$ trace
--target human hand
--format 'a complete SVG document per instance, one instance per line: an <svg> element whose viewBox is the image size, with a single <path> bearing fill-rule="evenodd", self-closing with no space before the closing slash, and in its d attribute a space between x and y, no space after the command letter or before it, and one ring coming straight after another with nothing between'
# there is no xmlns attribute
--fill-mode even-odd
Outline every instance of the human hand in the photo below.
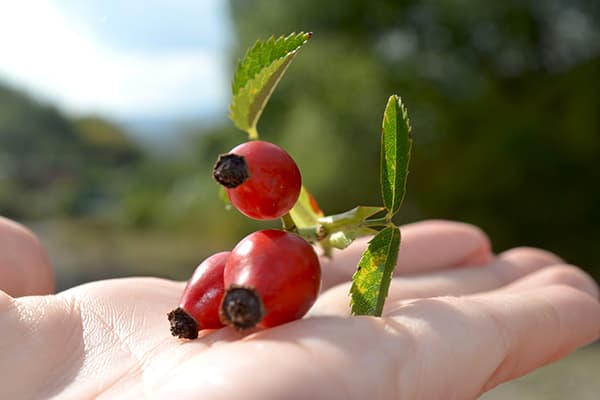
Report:
<svg viewBox="0 0 600 400"><path fill-rule="evenodd" d="M103 398L302 399L315 398L338 399L392 398L413 399L472 399L501 382L510 380L557 359L600 336L600 308L596 284L582 271L539 249L518 248L493 256L485 235L469 225L439 221L431 221L404 226L397 276L392 283L383 318L349 316L348 282L364 245L361 241L323 264L324 292L306 318L271 329L240 333L229 328L201 332L198 341L182 341L170 336L166 314L178 301L184 284L156 278L116 279L85 284L52 296L12 297L0 291L0 381L0 399L53 398L66 399ZM18 226L0 218L0 286L14 296L51 292L53 283L47 258L36 240Z"/></svg>

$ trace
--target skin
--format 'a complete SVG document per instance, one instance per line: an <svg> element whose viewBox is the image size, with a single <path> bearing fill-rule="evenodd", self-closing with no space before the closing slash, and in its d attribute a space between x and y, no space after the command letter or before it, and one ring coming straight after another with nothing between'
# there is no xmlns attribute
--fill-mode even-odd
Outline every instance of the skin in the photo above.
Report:
<svg viewBox="0 0 600 400"><path fill-rule="evenodd" d="M0 284L6 293L0 291L0 378L0 398L20 399L37 398L81 399L96 398L308 399L473 399L500 383L511 380L562 357L600 336L600 309L597 286L585 273L548 252L531 248L517 248L494 256L487 237L474 226L444 221L430 221L403 226L399 265L382 318L348 316L347 284L364 243L360 241L322 266L326 289L305 319L267 330L239 333L229 328L202 332L198 341L182 341L170 336L165 314L177 304L184 284L155 278L116 279L85 284L55 295L33 295L52 292L53 283L47 256L33 235L10 221L0 220Z"/></svg>

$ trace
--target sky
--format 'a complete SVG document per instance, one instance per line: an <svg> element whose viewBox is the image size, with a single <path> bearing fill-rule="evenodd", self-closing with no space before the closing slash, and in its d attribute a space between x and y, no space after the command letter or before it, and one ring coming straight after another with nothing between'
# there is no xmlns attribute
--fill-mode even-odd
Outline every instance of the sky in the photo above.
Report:
<svg viewBox="0 0 600 400"><path fill-rule="evenodd" d="M4 3L0 12L0 80L42 100L50 102L71 115L96 114L117 120L164 120L218 118L225 117L230 94L231 65L229 61L233 35L227 0L18 0Z"/></svg>

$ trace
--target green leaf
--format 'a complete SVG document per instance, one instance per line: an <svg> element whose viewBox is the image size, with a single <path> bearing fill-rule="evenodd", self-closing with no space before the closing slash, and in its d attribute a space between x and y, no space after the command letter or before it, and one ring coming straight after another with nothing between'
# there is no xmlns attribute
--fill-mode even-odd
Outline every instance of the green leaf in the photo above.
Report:
<svg viewBox="0 0 600 400"><path fill-rule="evenodd" d="M314 227L318 224L318 219L324 215L313 196L308 191L303 185L299 197L295 205L289 212L296 226L300 229Z"/></svg>
<svg viewBox="0 0 600 400"><path fill-rule="evenodd" d="M407 111L399 96L394 95L389 98L384 114L382 131L381 150L381 184L383 201L389 215L392 216L400 209L406 190L406 186L412 143L411 129Z"/></svg>
<svg viewBox="0 0 600 400"><path fill-rule="evenodd" d="M243 60L239 62L233 79L232 88L233 96L230 108L230 118L238 128L249 133L251 140L258 137L256 126L262 112L274 89L300 48L310 39L312 33L296 33L274 39L273 37L265 41L259 40L247 53Z"/></svg>
<svg viewBox="0 0 600 400"><path fill-rule="evenodd" d="M232 92L235 95L252 79L264 68L268 66L274 61L298 50L311 37L311 33L299 32L301 33L293 33L287 36L282 36L276 39L272 37L265 41L259 40L248 50L244 58L239 61L233 78L232 87Z"/></svg>
<svg viewBox="0 0 600 400"><path fill-rule="evenodd" d="M381 316L385 299L387 295L393 272L397 262L400 240L400 230L396 227L387 227L378 233L369 243L359 262L357 270L353 277L353 283L350 291L351 297L351 307L353 315L364 315Z"/></svg>

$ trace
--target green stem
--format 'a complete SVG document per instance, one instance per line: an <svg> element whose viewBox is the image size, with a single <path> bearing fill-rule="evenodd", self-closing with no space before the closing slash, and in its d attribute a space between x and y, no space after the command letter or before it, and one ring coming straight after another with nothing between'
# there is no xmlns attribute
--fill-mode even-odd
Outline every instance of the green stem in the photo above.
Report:
<svg viewBox="0 0 600 400"><path fill-rule="evenodd" d="M282 225L283 225L283 229L290 232L297 232L298 230L296 225L293 219L289 213L287 213L281 217Z"/></svg>
<svg viewBox="0 0 600 400"><path fill-rule="evenodd" d="M298 228L293 219L289 213L288 213L281 217L282 224L284 230L290 232L295 233L302 237L306 240L310 242L316 243L324 238L317 226L308 227L304 228Z"/></svg>
<svg viewBox="0 0 600 400"><path fill-rule="evenodd" d="M332 223L323 222L319 225L300 228L298 227L289 213L286 213L281 219L284 230L295 233L301 236L306 240L314 243L321 242L327 238L331 234L337 232L345 232L349 237L356 238L362 236L366 236L368 231L363 231L360 229L369 228L377 228L394 227L389 215L383 217L363 220L361 221L353 220L352 218L340 219Z"/></svg>
<svg viewBox="0 0 600 400"><path fill-rule="evenodd" d="M257 140L259 139L259 135L257 130L255 126L248 128L247 132L249 136L249 140Z"/></svg>
<svg viewBox="0 0 600 400"><path fill-rule="evenodd" d="M296 232L299 236L303 237L306 240L312 243L317 243L323 239L324 237L319 235L317 228L313 227L309 227L311 228L305 228L297 229Z"/></svg>
<svg viewBox="0 0 600 400"><path fill-rule="evenodd" d="M368 219L364 221L363 220L363 225L368 227L372 227L389 226L391 222L388 216L384 216L386 217L372 219Z"/></svg>

